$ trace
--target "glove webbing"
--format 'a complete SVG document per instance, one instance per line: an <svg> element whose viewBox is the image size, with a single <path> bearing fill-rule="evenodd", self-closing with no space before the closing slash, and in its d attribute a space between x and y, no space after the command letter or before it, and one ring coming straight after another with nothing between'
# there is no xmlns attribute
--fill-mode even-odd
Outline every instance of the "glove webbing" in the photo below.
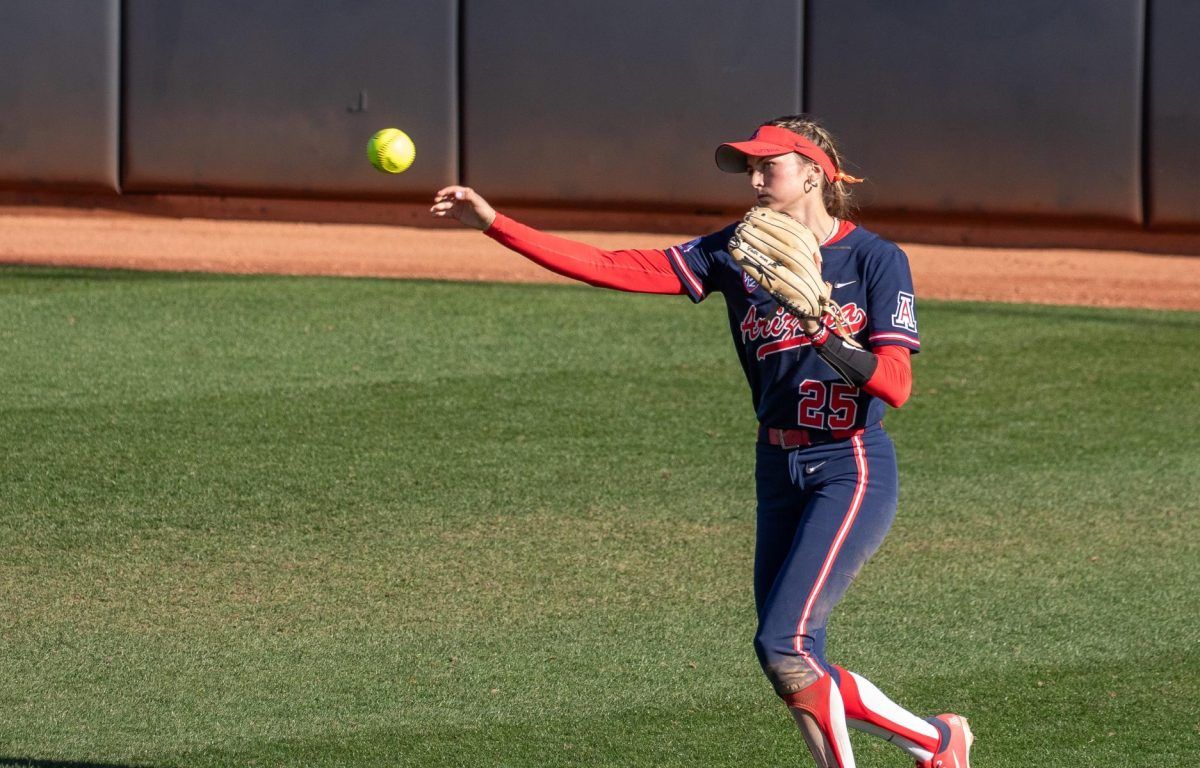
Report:
<svg viewBox="0 0 1200 768"><path fill-rule="evenodd" d="M850 329L844 319L841 306L829 298L826 303L828 313L833 318L834 324L833 329L838 336L850 345L861 350L863 346L853 339Z"/></svg>

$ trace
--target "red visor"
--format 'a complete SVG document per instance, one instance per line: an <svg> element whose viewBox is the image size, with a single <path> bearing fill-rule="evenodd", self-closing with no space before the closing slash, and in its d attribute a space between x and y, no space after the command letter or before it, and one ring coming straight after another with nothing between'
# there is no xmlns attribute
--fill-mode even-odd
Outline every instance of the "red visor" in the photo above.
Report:
<svg viewBox="0 0 1200 768"><path fill-rule="evenodd" d="M818 164L829 182L842 181L855 184L861 180L839 171L826 153L812 141L783 127L768 125L759 127L749 141L725 143L716 149L716 162L721 171L733 173L744 173L748 167L747 156L766 157L796 152Z"/></svg>

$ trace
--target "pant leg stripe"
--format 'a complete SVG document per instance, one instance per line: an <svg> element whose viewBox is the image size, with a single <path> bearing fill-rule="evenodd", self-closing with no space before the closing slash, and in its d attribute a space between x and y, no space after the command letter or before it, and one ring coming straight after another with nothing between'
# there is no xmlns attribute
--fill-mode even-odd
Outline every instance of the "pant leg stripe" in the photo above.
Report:
<svg viewBox="0 0 1200 768"><path fill-rule="evenodd" d="M802 649L802 637L805 631L814 605L827 580L829 573L861 507L868 483L868 470L862 436L855 436L851 438L858 477L851 503L819 572L818 577L808 597L794 636L794 649L809 665L819 677L827 673Z"/></svg>

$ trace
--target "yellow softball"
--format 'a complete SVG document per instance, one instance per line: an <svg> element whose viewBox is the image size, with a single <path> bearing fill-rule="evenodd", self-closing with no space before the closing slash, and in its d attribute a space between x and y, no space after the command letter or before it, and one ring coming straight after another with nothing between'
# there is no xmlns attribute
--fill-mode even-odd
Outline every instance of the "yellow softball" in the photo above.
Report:
<svg viewBox="0 0 1200 768"><path fill-rule="evenodd" d="M411 166L415 158L416 151L414 143L407 134L397 128L386 128L374 134L368 142L367 155L372 165L380 171L395 174L403 172Z"/></svg>

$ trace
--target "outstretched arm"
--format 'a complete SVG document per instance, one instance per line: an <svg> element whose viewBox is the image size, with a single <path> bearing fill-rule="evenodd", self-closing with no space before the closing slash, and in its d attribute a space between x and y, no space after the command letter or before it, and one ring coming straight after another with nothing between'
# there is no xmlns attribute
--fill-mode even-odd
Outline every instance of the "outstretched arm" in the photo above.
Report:
<svg viewBox="0 0 1200 768"><path fill-rule="evenodd" d="M671 268L666 252L654 249L630 249L610 251L538 231L497 213L478 193L468 187L450 186L439 191L430 210L435 217L457 219L465 225L483 230L489 237L554 272L595 286L633 292L675 295L685 293L682 284Z"/></svg>

